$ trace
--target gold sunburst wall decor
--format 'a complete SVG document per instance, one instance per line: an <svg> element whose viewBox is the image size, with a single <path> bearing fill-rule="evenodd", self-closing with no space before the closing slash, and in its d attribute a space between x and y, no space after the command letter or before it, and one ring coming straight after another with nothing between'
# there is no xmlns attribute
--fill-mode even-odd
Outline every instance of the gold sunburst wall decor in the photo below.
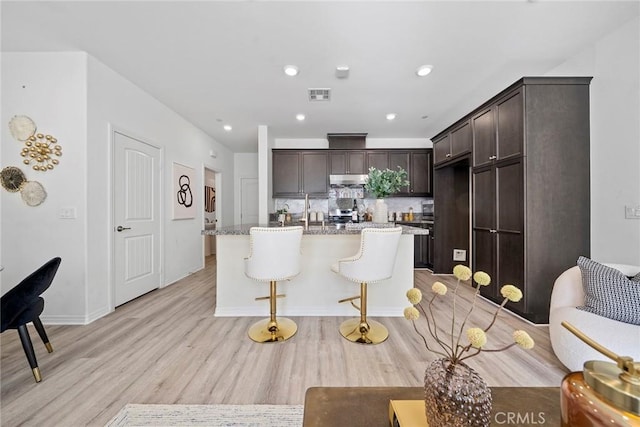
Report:
<svg viewBox="0 0 640 427"><path fill-rule="evenodd" d="M26 177L22 171L18 168L13 166L6 166L0 173L0 181L3 188L10 192L19 192L27 180Z"/></svg>
<svg viewBox="0 0 640 427"><path fill-rule="evenodd" d="M48 134L36 133L37 127L35 123L30 117L23 115L15 115L9 122L9 128L13 137L19 141L23 142L25 146L21 151L24 165L32 165L32 169L36 171L44 171L51 170L60 163L58 158L62 156L62 147L54 136Z"/></svg>
<svg viewBox="0 0 640 427"><path fill-rule="evenodd" d="M15 115L9 122L9 128L12 135L17 140L22 142L26 141L30 137L35 134L37 128L35 123L30 117L23 115Z"/></svg>
<svg viewBox="0 0 640 427"><path fill-rule="evenodd" d="M51 135L38 133L30 136L24 143L25 145L21 152L21 156L24 157L23 163L27 165L33 164L32 168L37 171L43 171L52 170L59 162L58 158L62 156L62 149L61 145L57 144L57 139Z"/></svg>

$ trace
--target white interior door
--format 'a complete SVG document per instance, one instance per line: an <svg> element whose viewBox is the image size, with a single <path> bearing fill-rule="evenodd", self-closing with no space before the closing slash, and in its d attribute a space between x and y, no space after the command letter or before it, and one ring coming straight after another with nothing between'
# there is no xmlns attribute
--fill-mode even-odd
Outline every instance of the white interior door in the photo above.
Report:
<svg viewBox="0 0 640 427"><path fill-rule="evenodd" d="M114 219L114 264L115 306L120 305L160 286L160 234L161 230L160 211L160 149L118 132L114 132L114 189L113 193Z"/></svg>
<svg viewBox="0 0 640 427"><path fill-rule="evenodd" d="M245 225L250 224L258 224L258 180L257 178L241 178L241 224Z"/></svg>

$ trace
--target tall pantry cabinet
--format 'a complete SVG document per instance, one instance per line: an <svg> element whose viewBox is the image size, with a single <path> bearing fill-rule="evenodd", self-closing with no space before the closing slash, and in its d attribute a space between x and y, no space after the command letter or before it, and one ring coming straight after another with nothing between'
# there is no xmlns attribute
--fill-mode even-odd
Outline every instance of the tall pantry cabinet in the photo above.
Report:
<svg viewBox="0 0 640 427"><path fill-rule="evenodd" d="M580 255L590 256L589 89L590 77L524 77L473 112L470 117L473 138L472 155L472 266L474 271L483 270L491 275L493 283L481 289L481 294L490 300L501 302L500 288L505 284L512 284L524 291L521 302L508 304L508 308L535 323L547 323L551 290L555 279L562 271L574 265Z"/></svg>

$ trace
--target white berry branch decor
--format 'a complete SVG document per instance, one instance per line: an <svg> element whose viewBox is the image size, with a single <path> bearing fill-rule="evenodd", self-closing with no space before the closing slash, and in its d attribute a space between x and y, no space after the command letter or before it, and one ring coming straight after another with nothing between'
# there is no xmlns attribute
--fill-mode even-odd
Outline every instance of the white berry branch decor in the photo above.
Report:
<svg viewBox="0 0 640 427"><path fill-rule="evenodd" d="M404 310L404 317L412 322L414 329L422 339L427 350L431 351L455 364L484 352L497 352L506 350L516 345L524 349L530 349L534 347L534 340L524 330L517 330L512 333L513 342L498 348L487 348L487 333L495 324L499 313L508 302L518 302L522 297L522 292L515 286L507 284L502 287L500 292L504 299L495 311L489 323L483 326L466 327L470 316L475 307L481 286L488 286L491 282L491 278L487 273L480 271L473 274L469 268L463 265L456 265L453 270L453 274L457 279L457 283L453 291L453 305L451 326L446 337L442 337L436 324L436 319L433 312L434 308L433 303L436 298L443 297L449 292L447 286L440 282L435 282L432 286L433 294L427 304L427 310L420 304L423 298L421 291L415 287L409 290L406 295L411 305ZM466 313L460 326L456 328L456 302L459 297L458 290L461 283L472 278L476 284L471 307ZM426 337L418 328L415 321L422 315L427 319L427 331L435 343L430 345ZM461 338L466 335L466 342Z"/></svg>

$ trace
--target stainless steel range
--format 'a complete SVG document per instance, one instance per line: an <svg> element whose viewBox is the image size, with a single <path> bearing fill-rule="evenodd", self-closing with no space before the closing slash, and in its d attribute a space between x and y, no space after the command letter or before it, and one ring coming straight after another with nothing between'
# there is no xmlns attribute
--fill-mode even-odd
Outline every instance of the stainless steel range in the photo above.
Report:
<svg viewBox="0 0 640 427"><path fill-rule="evenodd" d="M347 223L352 221L352 209L341 209L338 208L334 209L329 209L329 222L336 223Z"/></svg>
<svg viewBox="0 0 640 427"><path fill-rule="evenodd" d="M354 221L353 213L354 201L359 210L363 210L364 184L366 183L367 175L330 175L330 187L328 197L329 222L338 223L358 222L357 217ZM360 216L364 212L359 212Z"/></svg>

